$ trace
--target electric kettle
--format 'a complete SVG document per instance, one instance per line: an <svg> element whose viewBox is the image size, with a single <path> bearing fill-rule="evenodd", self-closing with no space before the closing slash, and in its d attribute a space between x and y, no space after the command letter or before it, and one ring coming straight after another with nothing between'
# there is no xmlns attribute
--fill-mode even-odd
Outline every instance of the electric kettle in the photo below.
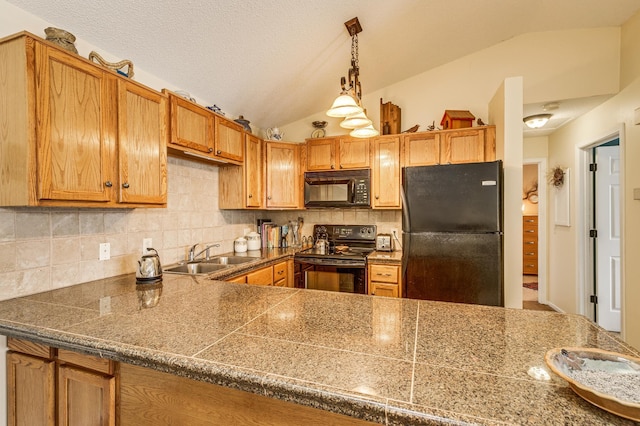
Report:
<svg viewBox="0 0 640 426"><path fill-rule="evenodd" d="M138 262L138 267L136 271L136 279L140 281L147 281L158 280L162 278L162 269L158 253L154 248L149 247L146 251L154 253L143 255Z"/></svg>

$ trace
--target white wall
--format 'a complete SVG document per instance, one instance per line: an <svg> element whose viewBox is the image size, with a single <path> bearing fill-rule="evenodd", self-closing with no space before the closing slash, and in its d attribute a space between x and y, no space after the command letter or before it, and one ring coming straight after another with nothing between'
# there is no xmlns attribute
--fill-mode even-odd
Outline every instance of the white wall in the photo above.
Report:
<svg viewBox="0 0 640 426"><path fill-rule="evenodd" d="M488 123L488 104L497 89L507 77L523 76L523 100L525 104L543 101L569 99L578 97L617 93L619 87L620 39L620 28L596 28L598 29L545 32L522 35L379 90L368 88L366 79L362 81L364 94L363 103L376 128L380 126L380 97L384 102L391 101L402 109L402 129L405 130L418 123L422 131L434 121L437 127L446 109L457 109L468 110ZM310 137L312 130L311 122L317 120L328 121L327 136L347 133L339 125L340 119L326 117L325 112L331 105L318 105L318 113L281 127L285 132L287 140L300 141Z"/></svg>

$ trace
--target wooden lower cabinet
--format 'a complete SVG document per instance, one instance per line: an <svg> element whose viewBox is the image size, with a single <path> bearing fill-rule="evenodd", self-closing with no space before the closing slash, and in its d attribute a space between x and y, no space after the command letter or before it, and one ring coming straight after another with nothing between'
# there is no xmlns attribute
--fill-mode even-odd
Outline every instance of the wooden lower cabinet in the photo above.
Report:
<svg viewBox="0 0 640 426"><path fill-rule="evenodd" d="M294 279L293 260L289 259L278 263L274 265L262 268L224 281L242 284L263 285L285 287L294 287Z"/></svg>
<svg viewBox="0 0 640 426"><path fill-rule="evenodd" d="M55 424L55 361L10 351L7 355L8 425L25 425L35 426Z"/></svg>
<svg viewBox="0 0 640 426"><path fill-rule="evenodd" d="M401 268L397 265L379 264L368 264L368 294L373 295L389 297L402 297L402 281L400 275Z"/></svg>
<svg viewBox="0 0 640 426"><path fill-rule="evenodd" d="M121 363L120 368L120 424L141 426L174 425L270 425L361 425L372 424L365 421L260 395L176 376L170 374Z"/></svg>
<svg viewBox="0 0 640 426"><path fill-rule="evenodd" d="M8 425L89 425L112 426L116 424L116 391L115 364L111 361L45 346L18 339L9 338L7 358L8 382L7 381L9 410Z"/></svg>

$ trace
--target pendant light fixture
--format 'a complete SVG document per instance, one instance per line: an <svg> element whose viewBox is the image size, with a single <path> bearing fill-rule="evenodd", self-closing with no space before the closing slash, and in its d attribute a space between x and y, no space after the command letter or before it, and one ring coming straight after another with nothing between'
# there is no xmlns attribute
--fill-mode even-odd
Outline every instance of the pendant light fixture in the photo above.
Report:
<svg viewBox="0 0 640 426"><path fill-rule="evenodd" d="M373 128L372 121L367 117L361 102L362 95L359 77L358 50L358 34L363 30L357 17L356 17L344 23L352 39L351 48L351 66L348 71L348 85L347 80L344 76L341 79L341 92L332 105L326 114L331 117L346 117L340 125L340 127L354 129L350 134L352 137L369 137L378 135L379 132ZM357 132L355 131L364 128L368 128L368 131ZM361 136L361 133L367 135Z"/></svg>
<svg viewBox="0 0 640 426"><path fill-rule="evenodd" d="M548 121L552 116L552 114L535 114L537 115L526 116L523 120L527 127L534 129L543 127Z"/></svg>

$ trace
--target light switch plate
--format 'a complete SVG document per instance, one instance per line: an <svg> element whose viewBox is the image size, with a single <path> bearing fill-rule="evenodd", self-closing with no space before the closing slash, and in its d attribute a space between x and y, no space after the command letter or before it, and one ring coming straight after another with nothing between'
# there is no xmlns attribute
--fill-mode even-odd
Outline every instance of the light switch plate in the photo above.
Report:
<svg viewBox="0 0 640 426"><path fill-rule="evenodd" d="M109 260L110 258L110 244L108 243L101 243L99 247L99 260Z"/></svg>
<svg viewBox="0 0 640 426"><path fill-rule="evenodd" d="M144 238L143 240L142 247L142 251L143 255L146 254L148 248L153 247L152 238Z"/></svg>

